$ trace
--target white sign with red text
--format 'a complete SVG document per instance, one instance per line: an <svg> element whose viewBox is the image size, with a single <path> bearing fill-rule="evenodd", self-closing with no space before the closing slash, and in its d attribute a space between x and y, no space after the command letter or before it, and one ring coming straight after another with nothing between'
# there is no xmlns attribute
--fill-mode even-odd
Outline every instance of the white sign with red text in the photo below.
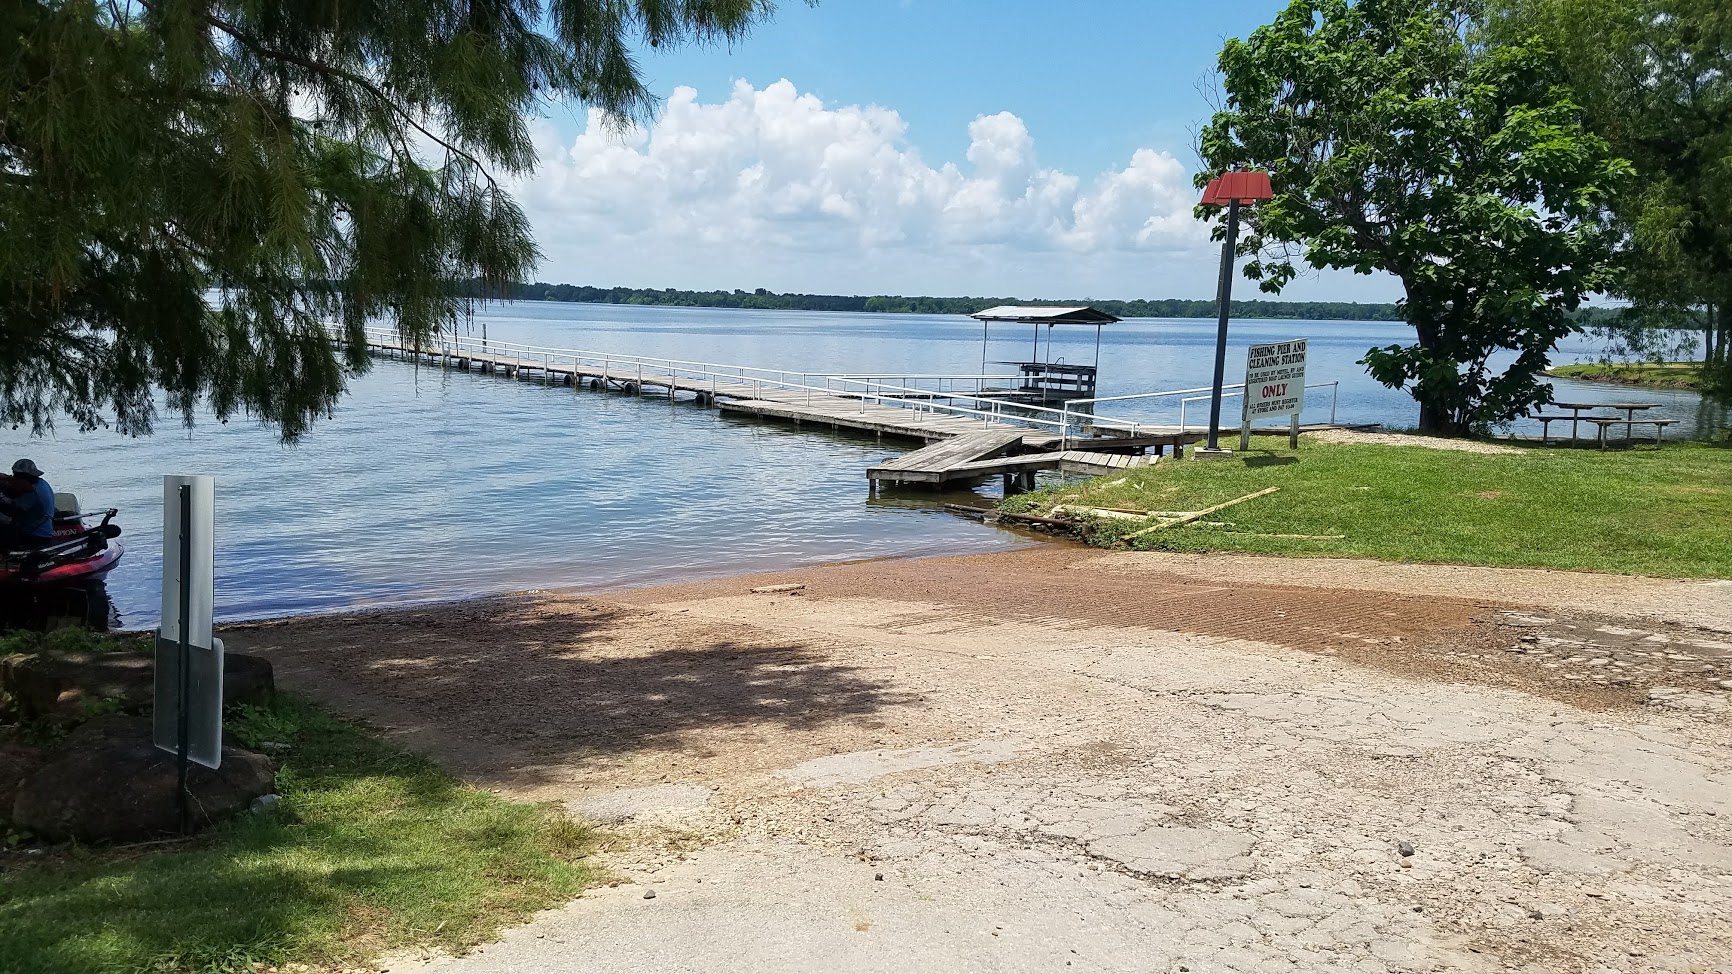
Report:
<svg viewBox="0 0 1732 974"><path fill-rule="evenodd" d="M1247 426L1255 420L1276 417L1297 417L1303 408L1307 350L1308 342L1305 338L1291 341L1250 346L1248 352L1244 394L1244 416Z"/></svg>

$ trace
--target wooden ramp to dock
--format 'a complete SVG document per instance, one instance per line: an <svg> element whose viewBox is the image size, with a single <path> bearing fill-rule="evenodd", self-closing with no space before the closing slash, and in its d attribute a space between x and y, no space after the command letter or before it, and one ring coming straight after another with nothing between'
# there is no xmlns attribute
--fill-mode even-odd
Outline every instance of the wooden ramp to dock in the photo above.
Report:
<svg viewBox="0 0 1732 974"><path fill-rule="evenodd" d="M1013 430L988 430L962 434L927 446L868 469L867 474L872 482L941 484L974 481L997 475L1004 476L1007 488L1025 488L1032 485L1032 476L1035 471L1056 469L1087 474L1102 474L1149 466L1159 457L1087 450L1051 450L1017 455L1011 451L1028 445L1028 437Z"/></svg>
<svg viewBox="0 0 1732 974"><path fill-rule="evenodd" d="M1096 451L1072 450L1060 453L1058 468L1067 472L1095 475L1101 475L1153 465L1160 458L1151 456L1104 453Z"/></svg>
<svg viewBox="0 0 1732 974"><path fill-rule="evenodd" d="M1000 456L1023 442L1024 432L1017 430L986 430L966 433L942 440L868 469L867 474L870 480L900 483L944 483L952 480L977 478L1004 471L1005 459ZM971 465L990 467L977 472L957 473Z"/></svg>

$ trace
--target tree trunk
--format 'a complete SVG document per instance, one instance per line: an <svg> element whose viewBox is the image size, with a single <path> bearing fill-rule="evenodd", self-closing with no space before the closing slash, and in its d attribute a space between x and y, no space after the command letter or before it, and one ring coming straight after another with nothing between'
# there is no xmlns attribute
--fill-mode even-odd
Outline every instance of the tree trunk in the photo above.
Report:
<svg viewBox="0 0 1732 974"><path fill-rule="evenodd" d="M1459 401L1459 397L1446 394L1440 397L1436 395L1436 390L1428 387L1421 381L1414 386L1413 393L1420 406L1418 431L1428 434L1453 437L1464 437L1470 435L1470 425L1465 418L1467 404ZM1435 350L1441 342L1435 329L1421 326L1416 328L1419 348L1429 351Z"/></svg>
<svg viewBox="0 0 1732 974"><path fill-rule="evenodd" d="M1447 408L1422 406L1421 415L1420 432L1447 437L1468 437L1471 431L1469 424L1458 419L1452 410Z"/></svg>
<svg viewBox="0 0 1732 974"><path fill-rule="evenodd" d="M1418 428L1420 432L1439 435L1451 435L1452 418L1450 410L1445 407L1432 403L1421 401L1420 406L1420 414Z"/></svg>
<svg viewBox="0 0 1732 974"><path fill-rule="evenodd" d="M1716 360L1720 359L1720 345L1716 328L1721 315L1715 314L1716 306L1709 302L1708 309L1708 328L1703 329L1705 347L1703 349L1703 371L1713 371Z"/></svg>
<svg viewBox="0 0 1732 974"><path fill-rule="evenodd" d="M1732 393L1732 348L1727 347L1732 343L1732 320L1729 320L1727 303L1709 306L1707 347L1705 351L1703 370L1706 388L1725 394Z"/></svg>
<svg viewBox="0 0 1732 974"><path fill-rule="evenodd" d="M1732 352L1728 348L1728 341L1732 336L1732 320L1729 320L1726 305L1715 306L1711 313L1710 326L1715 335L1714 344L1716 365L1724 369L1732 358Z"/></svg>

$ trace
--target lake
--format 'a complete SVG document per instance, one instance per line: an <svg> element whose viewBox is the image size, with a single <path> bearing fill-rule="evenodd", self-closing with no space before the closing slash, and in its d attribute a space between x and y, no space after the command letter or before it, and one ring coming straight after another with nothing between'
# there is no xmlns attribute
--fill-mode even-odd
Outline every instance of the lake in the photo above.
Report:
<svg viewBox="0 0 1732 974"><path fill-rule="evenodd" d="M0 456L34 458L58 490L77 492L86 508L119 507L128 553L110 579L110 592L128 628L154 625L160 584L161 474L197 473L215 476L218 501L218 615L230 620L470 597L535 588L604 588L862 558L993 551L1028 543L1025 537L944 514L938 505L958 497L903 491L870 498L863 469L909 448L908 443L728 418L689 403L539 385L379 361L335 411L292 448L250 421L181 428L171 417L148 439L69 431L41 441L7 431ZM813 372L974 374L982 365L981 326L961 317L774 312L522 302L483 309L473 326L491 339ZM1376 385L1355 362L1368 347L1411 340L1398 322L1235 321L1227 372L1242 371L1247 344L1310 338L1309 381L1339 381L1338 420L1411 426L1418 412L1408 396ZM1134 320L1107 327L1101 342L1101 396L1207 386L1212 366L1212 320ZM1558 382L1559 398L1654 400L1689 427L1724 428L1728 411L1688 394ZM1084 363L1094 360L1094 328L1056 328L1052 357ZM993 329L987 360L1027 358L1032 332L1007 325ZM1173 423L1177 407L1115 404L1101 413ZM1329 419L1329 393L1311 392L1306 420ZM1599 349L1579 341L1560 350L1558 361L1594 358ZM1207 417L1204 402L1188 415L1193 424Z"/></svg>

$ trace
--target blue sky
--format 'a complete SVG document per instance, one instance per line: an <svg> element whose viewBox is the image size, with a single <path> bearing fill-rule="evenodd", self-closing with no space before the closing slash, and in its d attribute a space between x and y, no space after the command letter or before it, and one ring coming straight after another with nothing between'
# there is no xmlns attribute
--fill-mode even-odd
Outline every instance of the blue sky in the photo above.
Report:
<svg viewBox="0 0 1732 974"><path fill-rule="evenodd" d="M653 126L622 138L605 133L581 112L558 111L538 133L544 171L521 191L546 255L539 278L581 283L882 293L992 294L1025 297L1211 297L1215 254L1189 216L1195 133L1211 111L1202 91L1223 38L1248 34L1285 4L1271 0L1179 3L1168 0L1002 0L991 4L956 0L784 0L774 20L734 47L645 53L640 68L667 105ZM1390 300L1396 293L1389 279L1323 274L1289 287L1292 298Z"/></svg>
<svg viewBox="0 0 1732 974"><path fill-rule="evenodd" d="M702 93L722 91L737 78L761 85L784 78L830 103L879 105L896 110L909 124L909 138L932 158L959 159L967 148L966 124L978 115L1009 111L1021 117L1040 146L1042 162L1075 172L1097 172L1122 161L1141 145L1184 149L1183 161L1193 165L1192 136L1211 110L1196 86L1209 74L1224 38L1247 35L1286 5L1275 0L1118 0L826 0L813 8L797 0L783 0L775 20L733 49L688 49L642 59L644 73L665 97L677 83L695 87Z"/></svg>

